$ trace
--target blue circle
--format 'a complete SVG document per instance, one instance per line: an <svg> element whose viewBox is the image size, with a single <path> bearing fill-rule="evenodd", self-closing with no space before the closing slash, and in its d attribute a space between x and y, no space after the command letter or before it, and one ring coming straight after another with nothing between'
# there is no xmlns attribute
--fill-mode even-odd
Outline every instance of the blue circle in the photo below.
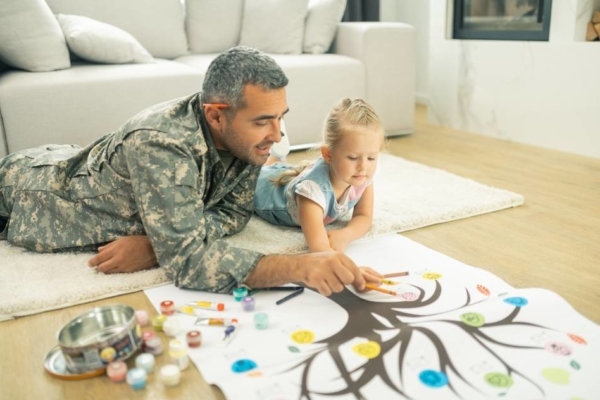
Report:
<svg viewBox="0 0 600 400"><path fill-rule="evenodd" d="M434 388L439 388L447 385L448 381L447 377L445 373L439 371L429 370L424 370L419 374L419 378L424 385Z"/></svg>
<svg viewBox="0 0 600 400"><path fill-rule="evenodd" d="M526 298L522 297L511 297L503 300L505 303L513 305L516 307L520 307L525 306L528 304L528 300Z"/></svg>
<svg viewBox="0 0 600 400"><path fill-rule="evenodd" d="M249 371L253 369L257 368L257 364L253 361L248 359L242 359L235 361L231 367L233 372L237 373L241 373Z"/></svg>

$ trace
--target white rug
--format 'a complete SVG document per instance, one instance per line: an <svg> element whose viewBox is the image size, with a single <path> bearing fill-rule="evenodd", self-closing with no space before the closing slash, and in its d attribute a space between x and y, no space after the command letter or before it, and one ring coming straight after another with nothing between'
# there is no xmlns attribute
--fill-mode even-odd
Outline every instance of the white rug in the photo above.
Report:
<svg viewBox="0 0 600 400"><path fill-rule="evenodd" d="M390 155L384 154L381 158L375 185L375 209L373 226L366 238L378 236L394 232L400 232L522 205L524 200L521 195L487 186L446 172ZM166 277L160 268L131 274L105 275L87 267L86 263L92 253L64 254L39 254L28 252L1 241L0 249L0 321L132 292L167 283ZM277 227L253 217L243 232L228 239L233 245L268 253L296 252L306 250L305 242L300 229Z"/></svg>

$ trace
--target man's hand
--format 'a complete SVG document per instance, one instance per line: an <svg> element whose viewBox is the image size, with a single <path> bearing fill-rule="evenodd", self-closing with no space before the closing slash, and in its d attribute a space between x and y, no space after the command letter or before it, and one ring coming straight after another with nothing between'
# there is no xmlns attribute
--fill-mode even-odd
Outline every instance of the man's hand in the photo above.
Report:
<svg viewBox="0 0 600 400"><path fill-rule="evenodd" d="M148 238L144 235L138 236L125 236L98 248L98 254L88 261L88 267L96 267L98 271L105 273L129 273L151 268L157 265L157 260L155 254Z"/></svg>
<svg viewBox="0 0 600 400"><path fill-rule="evenodd" d="M359 269L352 260L341 252L333 251L325 251L295 255L272 255L261 258L256 267L244 282L249 287L256 288L281 285L292 282L300 282L319 291L323 295L328 296L334 293L338 293L344 290L344 285L353 284L357 290L362 291L365 287L365 278Z"/></svg>

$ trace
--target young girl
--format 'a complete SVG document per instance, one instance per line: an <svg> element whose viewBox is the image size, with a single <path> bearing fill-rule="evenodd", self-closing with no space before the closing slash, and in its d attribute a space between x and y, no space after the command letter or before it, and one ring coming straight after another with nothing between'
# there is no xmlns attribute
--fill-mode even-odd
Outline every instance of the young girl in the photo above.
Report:
<svg viewBox="0 0 600 400"><path fill-rule="evenodd" d="M295 167L277 161L273 154L277 154L278 158L282 158L281 152L273 152L260 173L255 194L255 211L260 217L273 224L301 227L311 252L330 250L344 251L349 243L365 234L371 228L373 211L373 177L377 167L377 160L384 141L384 129L372 107L362 99L352 99L345 98L331 110L326 120L324 128L324 144L320 147L321 155L316 161ZM344 228L336 230L326 230L325 226L346 214L352 210L352 218ZM381 276L372 270L367 269L381 279Z"/></svg>

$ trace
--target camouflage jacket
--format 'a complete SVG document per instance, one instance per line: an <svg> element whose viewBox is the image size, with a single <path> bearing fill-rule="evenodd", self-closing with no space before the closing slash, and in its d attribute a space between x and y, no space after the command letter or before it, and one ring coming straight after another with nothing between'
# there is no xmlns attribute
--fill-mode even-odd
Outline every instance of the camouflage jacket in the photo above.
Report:
<svg viewBox="0 0 600 400"><path fill-rule="evenodd" d="M0 160L0 215L9 215L9 223L4 234L10 243L40 252L92 248L122 236L144 234L148 236L160 265L177 286L224 293L228 292L237 284L244 281L263 254L233 247L219 239L239 232L247 224L253 212L253 198L259 168L236 159L226 171L215 148L199 104L199 94L149 107L125 123L118 131L105 136L83 149L72 146L46 146L14 153Z"/></svg>

